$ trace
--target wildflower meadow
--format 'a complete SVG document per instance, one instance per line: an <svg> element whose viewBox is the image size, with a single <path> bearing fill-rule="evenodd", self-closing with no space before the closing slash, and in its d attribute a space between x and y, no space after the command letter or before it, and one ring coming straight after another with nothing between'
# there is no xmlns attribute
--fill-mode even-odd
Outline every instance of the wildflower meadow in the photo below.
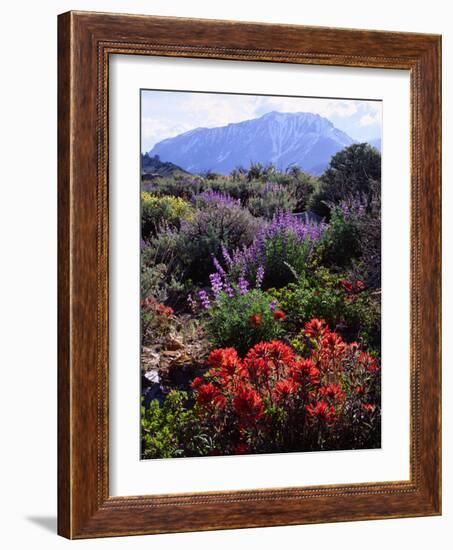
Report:
<svg viewBox="0 0 453 550"><path fill-rule="evenodd" d="M141 449L142 459L379 448L381 444L381 263L380 152L366 143L353 143L334 155L325 170L317 177L291 165L285 170L257 163L222 174L208 171L197 175L181 171L168 175L151 174L141 178Z"/></svg>

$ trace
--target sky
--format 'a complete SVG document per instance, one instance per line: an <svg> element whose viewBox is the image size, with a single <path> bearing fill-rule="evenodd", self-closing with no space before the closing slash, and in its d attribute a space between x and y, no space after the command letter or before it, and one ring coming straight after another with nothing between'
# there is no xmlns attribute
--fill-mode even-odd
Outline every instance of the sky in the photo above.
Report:
<svg viewBox="0 0 453 550"><path fill-rule="evenodd" d="M189 92L142 90L142 152L150 151L155 144L165 139L199 127L211 128L257 118L271 111L286 112L309 112L326 117L338 128L359 141L381 138L382 110L382 102L361 100L268 96Z"/></svg>

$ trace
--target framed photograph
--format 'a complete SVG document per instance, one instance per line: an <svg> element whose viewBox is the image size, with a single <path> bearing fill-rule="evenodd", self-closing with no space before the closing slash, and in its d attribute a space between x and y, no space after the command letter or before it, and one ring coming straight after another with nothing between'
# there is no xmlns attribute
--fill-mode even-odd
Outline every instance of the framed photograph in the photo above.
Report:
<svg viewBox="0 0 453 550"><path fill-rule="evenodd" d="M440 227L441 195L441 38L434 35L80 12L59 15L59 350L59 494L58 531L67 538L80 538L436 515L441 513Z"/></svg>

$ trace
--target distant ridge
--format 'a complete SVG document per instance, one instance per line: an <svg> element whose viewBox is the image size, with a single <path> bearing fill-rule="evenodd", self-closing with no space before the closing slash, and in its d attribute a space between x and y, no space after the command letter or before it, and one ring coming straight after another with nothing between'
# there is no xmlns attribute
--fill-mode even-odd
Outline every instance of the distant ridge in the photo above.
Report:
<svg viewBox="0 0 453 550"><path fill-rule="evenodd" d="M351 137L337 128L326 118L319 115L305 112L291 113L282 113L274 111L255 119L215 128L198 128L172 138L166 139L156 144L149 153L149 156L159 155L161 161L174 163L190 173L201 173L211 171L227 174L239 166L247 168L254 162L265 164L273 163L278 169L285 169L291 165L297 165L302 169L318 176L323 172L334 154L355 142Z"/></svg>
<svg viewBox="0 0 453 550"><path fill-rule="evenodd" d="M151 176L171 177L176 175L180 175L187 174L187 172L178 166L168 161L161 161L158 155L154 155L152 156L147 153L141 155L141 170L142 176Z"/></svg>

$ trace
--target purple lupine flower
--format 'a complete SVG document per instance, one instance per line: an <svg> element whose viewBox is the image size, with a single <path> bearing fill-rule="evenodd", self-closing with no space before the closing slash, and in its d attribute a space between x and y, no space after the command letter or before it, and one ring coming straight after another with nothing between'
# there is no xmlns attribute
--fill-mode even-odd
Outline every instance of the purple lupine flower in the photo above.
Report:
<svg viewBox="0 0 453 550"><path fill-rule="evenodd" d="M202 305L205 309L209 309L211 306L209 297L206 291L205 290L201 290L198 292L198 296L202 304Z"/></svg>
<svg viewBox="0 0 453 550"><path fill-rule="evenodd" d="M233 298L235 295L234 291L232 287L229 283L226 283L224 287L224 289L226 293L229 298Z"/></svg>
<svg viewBox="0 0 453 550"><path fill-rule="evenodd" d="M224 259L226 263L229 267L233 264L232 259L225 245L223 243L222 246L222 254Z"/></svg>
<svg viewBox="0 0 453 550"><path fill-rule="evenodd" d="M267 242L277 237L281 242L283 256L287 245L296 239L299 244L306 243L310 245L317 241L324 232L326 225L305 219L286 212L280 212L274 216L270 222L263 222L251 245L239 248L230 253L224 244L221 249L222 253L223 266L217 258L213 258L214 266L223 279L225 292L232 298L233 291L230 287L227 291L226 285L230 285L240 273L238 282L239 292L246 295L249 286L245 289L244 281L248 285L247 279L251 284L254 278L255 288L260 288L264 278L264 267L267 263L267 256L269 247ZM311 246L307 248L309 255Z"/></svg>
<svg viewBox="0 0 453 550"><path fill-rule="evenodd" d="M239 278L238 282L238 286L240 294L242 295L246 295L248 292L248 281L241 275Z"/></svg>
<svg viewBox="0 0 453 550"><path fill-rule="evenodd" d="M264 196L270 193L282 193L286 191L286 188L282 185L277 183L269 182L263 186L263 187L260 192L261 195Z"/></svg>
<svg viewBox="0 0 453 550"><path fill-rule="evenodd" d="M284 212L274 215L270 224L259 232L257 236L257 241L264 241L278 235L284 235L293 234L302 242L308 238L314 241L318 240L325 228L325 223L319 223L306 221L296 216L289 212Z"/></svg>
<svg viewBox="0 0 453 550"><path fill-rule="evenodd" d="M261 288L261 285L263 281L265 272L263 265L259 265L257 270L256 277L256 285L255 285L257 289Z"/></svg>
<svg viewBox="0 0 453 550"><path fill-rule="evenodd" d="M278 304L277 300L272 300L269 305L270 311L273 312L276 310Z"/></svg>
<svg viewBox="0 0 453 550"><path fill-rule="evenodd" d="M208 277L210 278L212 292L216 299L217 299L221 291L222 291L223 285L222 279L220 274L216 272L212 274Z"/></svg>
<svg viewBox="0 0 453 550"><path fill-rule="evenodd" d="M212 204L222 206L227 206L240 205L240 199L235 199L228 194L224 194L220 192L212 190L207 190L193 196L192 199L195 202L201 202L207 205Z"/></svg>
<svg viewBox="0 0 453 550"><path fill-rule="evenodd" d="M224 269L218 260L215 256L213 256L213 260L214 266L217 272L220 276L224 278L226 277L226 273Z"/></svg>
<svg viewBox="0 0 453 550"><path fill-rule="evenodd" d="M358 196L356 196L350 199L341 201L338 206L341 210L346 218L353 216L362 217L366 213L367 203L366 198Z"/></svg>
<svg viewBox="0 0 453 550"><path fill-rule="evenodd" d="M345 218L348 218L350 215L350 209L348 204L344 201L342 201L339 206Z"/></svg>
<svg viewBox="0 0 453 550"><path fill-rule="evenodd" d="M238 268L245 273L255 272L258 277L258 266L266 264L266 258L267 242L272 239L277 237L282 239L284 245L290 237L296 238L298 242L302 243L308 240L313 243L320 238L325 229L325 224L308 221L306 221L290 213L284 212L275 215L270 223L263 225L258 232L253 242L249 247L238 250L233 254L232 265Z"/></svg>

